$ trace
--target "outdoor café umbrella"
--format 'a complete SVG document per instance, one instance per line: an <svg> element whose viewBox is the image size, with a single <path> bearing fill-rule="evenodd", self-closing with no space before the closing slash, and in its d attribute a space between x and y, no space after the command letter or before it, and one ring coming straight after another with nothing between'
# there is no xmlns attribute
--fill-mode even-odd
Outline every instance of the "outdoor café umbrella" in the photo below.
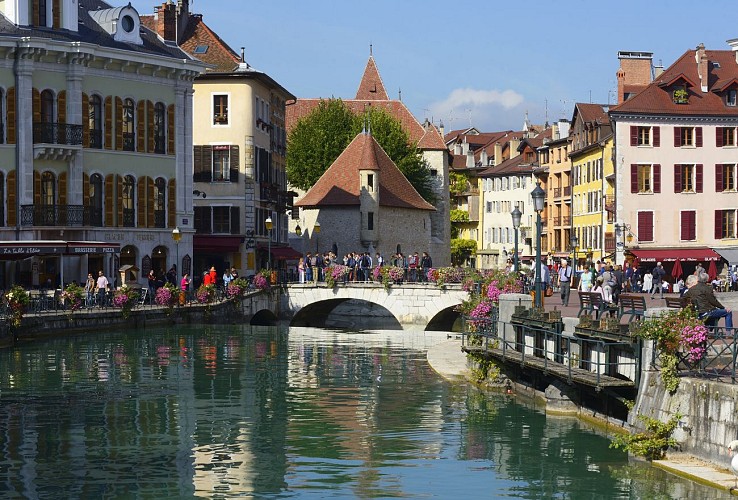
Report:
<svg viewBox="0 0 738 500"><path fill-rule="evenodd" d="M708 272L709 280L712 281L716 279L717 277L717 272L716 265L714 260L712 260L709 265Z"/></svg>
<svg viewBox="0 0 738 500"><path fill-rule="evenodd" d="M673 268L671 274L676 280L680 279L680 278L683 273L682 266L680 260L677 259L674 263Z"/></svg>

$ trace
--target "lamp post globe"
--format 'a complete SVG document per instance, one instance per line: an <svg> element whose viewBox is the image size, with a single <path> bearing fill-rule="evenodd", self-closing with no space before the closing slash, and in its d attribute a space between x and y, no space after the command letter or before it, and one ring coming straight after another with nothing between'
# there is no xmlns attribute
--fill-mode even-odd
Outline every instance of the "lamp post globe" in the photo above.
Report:
<svg viewBox="0 0 738 500"><path fill-rule="evenodd" d="M541 233L542 227L541 218L541 214L544 209L545 203L545 192L541 187L539 181L531 193L534 209L536 212L536 224L537 228L536 245L536 259L535 264L536 268L535 291L535 307L540 308L542 307L542 287L541 276L542 272L541 257Z"/></svg>
<svg viewBox="0 0 738 500"><path fill-rule="evenodd" d="M518 272L519 257L518 256L518 233L521 222L522 213L516 205L511 214L514 231L514 265L513 267L515 272Z"/></svg>
<svg viewBox="0 0 738 500"><path fill-rule="evenodd" d="M570 245L572 253L572 260L575 271L578 263L577 261L578 255L577 257L578 237L573 232L570 238Z"/></svg>
<svg viewBox="0 0 738 500"><path fill-rule="evenodd" d="M319 234L321 230L321 226L319 222L317 221L316 220L314 227L314 232L316 236L316 254L318 253L319 245Z"/></svg>

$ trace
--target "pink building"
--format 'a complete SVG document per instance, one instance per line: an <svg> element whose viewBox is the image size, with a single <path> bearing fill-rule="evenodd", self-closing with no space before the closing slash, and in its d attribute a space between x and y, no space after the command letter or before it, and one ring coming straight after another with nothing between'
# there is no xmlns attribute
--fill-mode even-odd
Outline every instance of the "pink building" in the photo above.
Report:
<svg viewBox="0 0 738 500"><path fill-rule="evenodd" d="M731 40L732 50L706 50L703 45L688 51L644 88L609 111L615 133L616 216L616 262L637 258L647 268L662 260L668 268L679 259L685 273L691 272L698 262L712 271L711 261L738 264L737 212L738 204L737 182L738 148L738 40Z"/></svg>

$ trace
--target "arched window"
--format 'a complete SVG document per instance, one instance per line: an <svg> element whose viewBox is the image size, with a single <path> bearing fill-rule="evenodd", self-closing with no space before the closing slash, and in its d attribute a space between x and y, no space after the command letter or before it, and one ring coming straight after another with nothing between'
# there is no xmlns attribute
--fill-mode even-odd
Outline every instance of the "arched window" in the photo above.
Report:
<svg viewBox="0 0 738 500"><path fill-rule="evenodd" d="M166 125L165 118L165 107L163 103L156 103L154 110L154 152L160 154L165 154L165 129Z"/></svg>
<svg viewBox="0 0 738 500"><path fill-rule="evenodd" d="M90 225L98 227L102 227L103 213L103 177L99 174L93 174L90 178L89 189L90 211Z"/></svg>
<svg viewBox="0 0 738 500"><path fill-rule="evenodd" d="M123 178L122 187L123 227L135 227L135 192L136 182L132 175L128 175Z"/></svg>
<svg viewBox="0 0 738 500"><path fill-rule="evenodd" d="M90 138L90 147L93 148L101 149L103 144L102 115L102 99L98 95L94 95L90 98L89 105L89 114L88 118Z"/></svg>
<svg viewBox="0 0 738 500"><path fill-rule="evenodd" d="M165 223L166 219L166 180L160 177L155 180L154 201L155 227L160 228L166 227Z"/></svg>
<svg viewBox="0 0 738 500"><path fill-rule="evenodd" d="M122 118L123 132L123 150L128 151L135 151L135 131L134 133L135 122L134 115L135 105L133 100L129 98L124 100L123 107L123 114Z"/></svg>
<svg viewBox="0 0 738 500"><path fill-rule="evenodd" d="M41 123L48 124L54 123L54 97L53 93L49 90L45 90L40 94L41 106L40 112L40 117Z"/></svg>

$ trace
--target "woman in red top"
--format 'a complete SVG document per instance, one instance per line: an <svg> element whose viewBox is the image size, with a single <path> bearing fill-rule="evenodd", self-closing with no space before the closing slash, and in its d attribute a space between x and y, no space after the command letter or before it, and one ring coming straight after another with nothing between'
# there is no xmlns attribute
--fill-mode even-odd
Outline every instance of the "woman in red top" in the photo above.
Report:
<svg viewBox="0 0 738 500"><path fill-rule="evenodd" d="M209 277L210 277L209 284L215 285L217 282L217 273L215 268L214 266L210 268Z"/></svg>

